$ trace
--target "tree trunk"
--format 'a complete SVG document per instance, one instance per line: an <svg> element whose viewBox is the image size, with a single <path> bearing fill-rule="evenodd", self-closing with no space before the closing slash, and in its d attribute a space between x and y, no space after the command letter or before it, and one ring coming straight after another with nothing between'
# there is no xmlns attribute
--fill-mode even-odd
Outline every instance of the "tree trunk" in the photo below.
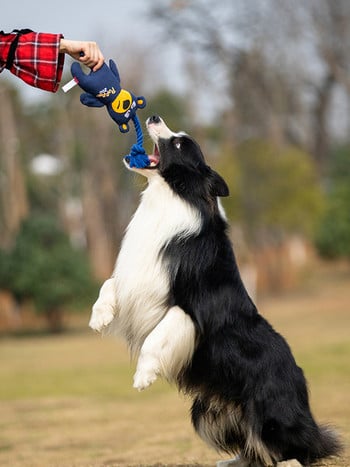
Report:
<svg viewBox="0 0 350 467"><path fill-rule="evenodd" d="M328 161L330 141L329 140L329 133L327 125L327 119L329 115L329 110L331 99L331 95L335 81L333 74L328 74L323 81L323 82L318 90L316 103L313 111L314 131L314 139L312 152L320 174L322 174Z"/></svg>
<svg viewBox="0 0 350 467"><path fill-rule="evenodd" d="M17 129L10 94L6 88L0 86L0 99L1 103L0 110L0 247L7 248L11 246L12 241L16 234L21 222L26 216L28 212L28 203L24 177L19 152L19 140L17 134Z"/></svg>
<svg viewBox="0 0 350 467"><path fill-rule="evenodd" d="M99 281L105 280L112 273L121 232L120 221L119 191L117 174L114 166L116 157L114 151L110 147L110 143L114 144L115 136L110 134L110 129L116 130L107 123L104 117L96 114L90 114L86 127L94 128L96 133L87 136L84 157L84 165L81 176L81 181L83 216L87 241L87 246L94 276Z"/></svg>
<svg viewBox="0 0 350 467"><path fill-rule="evenodd" d="M48 324L49 330L52 333L59 333L63 332L64 328L64 314L62 309L60 308L53 308L46 311L46 316Z"/></svg>

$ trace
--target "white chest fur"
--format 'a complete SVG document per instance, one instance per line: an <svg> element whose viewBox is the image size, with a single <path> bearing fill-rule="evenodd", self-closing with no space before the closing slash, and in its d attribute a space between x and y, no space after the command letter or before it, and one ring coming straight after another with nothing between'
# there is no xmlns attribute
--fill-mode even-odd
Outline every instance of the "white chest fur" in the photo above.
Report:
<svg viewBox="0 0 350 467"><path fill-rule="evenodd" d="M166 264L161 260L160 253L162 248L176 235L191 235L199 231L201 224L200 214L175 194L161 177L155 174L149 181L149 185L142 195L142 200L127 229L116 264L114 275L116 286L117 314L112 326L112 333L117 332L125 337L133 349L137 351L150 331L158 324L167 311L167 301L169 290L169 281Z"/></svg>

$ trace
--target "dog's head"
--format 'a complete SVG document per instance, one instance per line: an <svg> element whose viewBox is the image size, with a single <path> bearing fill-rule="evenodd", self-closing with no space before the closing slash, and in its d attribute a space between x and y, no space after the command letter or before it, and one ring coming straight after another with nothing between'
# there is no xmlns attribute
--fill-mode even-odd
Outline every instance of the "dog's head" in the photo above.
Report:
<svg viewBox="0 0 350 467"><path fill-rule="evenodd" d="M156 176L162 176L166 181L177 194L186 198L201 197L203 200L219 196L228 196L229 192L227 185L220 175L219 175L206 164L201 150L197 142L184 132L176 133L169 129L161 117L157 116L152 116L146 120L146 126L149 134L154 143L154 149L153 154L149 155L150 165L143 169L136 168L131 169L145 176L150 179ZM127 162L125 162L126 166L130 168Z"/></svg>

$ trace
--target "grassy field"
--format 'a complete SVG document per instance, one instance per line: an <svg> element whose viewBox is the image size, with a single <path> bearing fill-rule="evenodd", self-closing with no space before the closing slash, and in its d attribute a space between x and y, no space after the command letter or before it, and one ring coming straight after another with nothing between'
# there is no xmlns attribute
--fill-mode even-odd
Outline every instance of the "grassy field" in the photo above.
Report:
<svg viewBox="0 0 350 467"><path fill-rule="evenodd" d="M132 389L133 365L130 361L123 343L101 338L87 330L75 329L67 334L53 337L44 336L13 338L2 338L0 342L0 466L22 466L87 466L176 465L212 465L221 457L204 446L193 432L188 416L189 402L173 388L160 381L142 394ZM291 294L259 301L260 310L289 341L299 363L304 369L309 382L313 411L319 421L328 421L337 426L346 444L350 442L350 270L343 268L330 271L321 269L306 279L303 289ZM322 465L350 467L350 455L348 449L342 458Z"/></svg>

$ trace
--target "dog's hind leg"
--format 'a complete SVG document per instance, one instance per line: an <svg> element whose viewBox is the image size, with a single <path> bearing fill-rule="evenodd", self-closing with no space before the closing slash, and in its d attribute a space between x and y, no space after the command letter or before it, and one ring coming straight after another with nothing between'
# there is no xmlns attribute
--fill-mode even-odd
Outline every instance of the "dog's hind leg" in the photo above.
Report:
<svg viewBox="0 0 350 467"><path fill-rule="evenodd" d="M108 325L110 324L114 317L116 312L116 290L115 279L116 278L112 277L105 281L100 290L98 299L93 306L92 313L89 324L90 327L95 330L100 332Z"/></svg>
<svg viewBox="0 0 350 467"><path fill-rule="evenodd" d="M187 366L191 359L195 348L195 329L192 319L179 307L176 306L169 309L165 316L147 337L144 342L141 349L134 378L134 387L139 390L143 390L155 381L158 376L162 376L171 381L175 380L183 368Z"/></svg>

